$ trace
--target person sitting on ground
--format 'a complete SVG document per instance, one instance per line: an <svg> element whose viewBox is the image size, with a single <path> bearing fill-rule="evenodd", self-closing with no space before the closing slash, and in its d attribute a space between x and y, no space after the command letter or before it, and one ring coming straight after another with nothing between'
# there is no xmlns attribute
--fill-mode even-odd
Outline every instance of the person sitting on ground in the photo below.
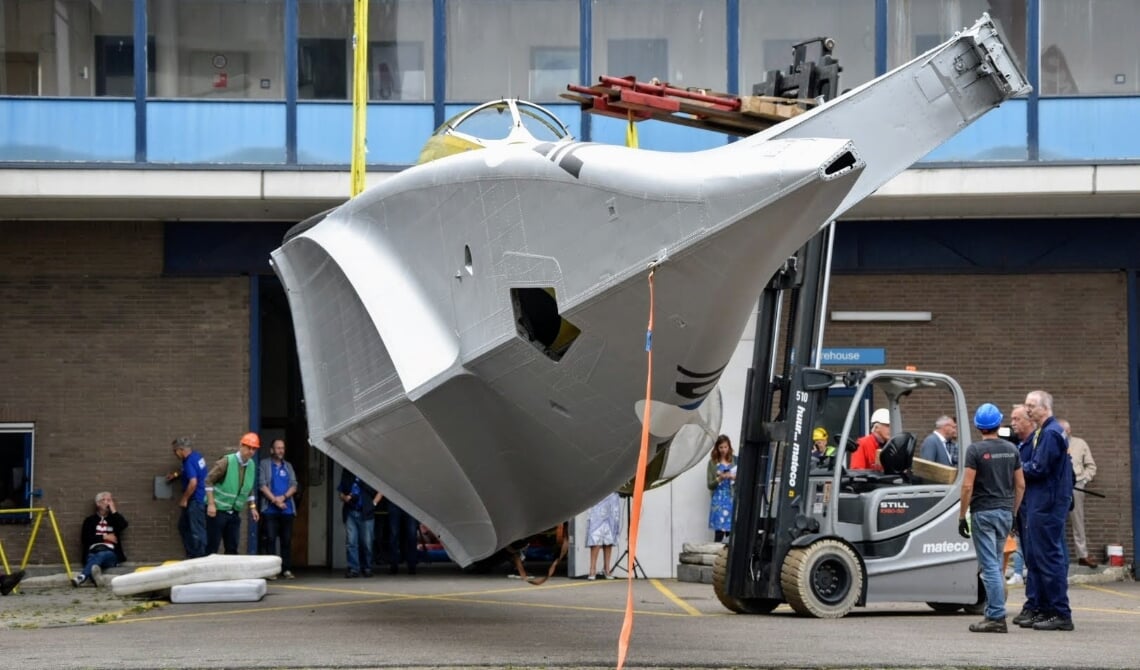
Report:
<svg viewBox="0 0 1140 670"><path fill-rule="evenodd" d="M5 596L9 595L25 576L25 571L21 570L10 574L0 573L0 595Z"/></svg>
<svg viewBox="0 0 1140 670"><path fill-rule="evenodd" d="M81 538L84 567L82 573L71 579L74 587L90 582L99 587L99 578L103 569L115 567L126 560L123 548L122 535L129 523L117 510L111 492L99 492L95 497L96 512L85 519L82 525Z"/></svg>
<svg viewBox="0 0 1140 670"><path fill-rule="evenodd" d="M871 417L871 428L868 434L859 439L856 450L851 457L850 470L872 470L883 471L878 458L879 450L890 439L891 433L889 411L885 408L879 408L874 411Z"/></svg>

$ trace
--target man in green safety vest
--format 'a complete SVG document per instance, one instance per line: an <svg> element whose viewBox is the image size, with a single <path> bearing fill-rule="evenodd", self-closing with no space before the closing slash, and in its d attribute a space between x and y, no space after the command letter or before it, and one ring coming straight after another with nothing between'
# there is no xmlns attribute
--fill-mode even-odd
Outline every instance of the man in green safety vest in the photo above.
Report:
<svg viewBox="0 0 1140 670"><path fill-rule="evenodd" d="M248 506L253 522L257 522L259 518L254 492L256 470L252 455L260 446L259 435L251 432L242 436L237 451L216 461L208 472L205 485L206 497L207 534L206 549L207 554L217 552L219 541L223 542L225 554L232 555L238 553L242 506Z"/></svg>
<svg viewBox="0 0 1140 670"><path fill-rule="evenodd" d="M830 469L833 465L836 452L836 447L828 444L829 436L828 431L821 426L814 428L813 434L812 467Z"/></svg>

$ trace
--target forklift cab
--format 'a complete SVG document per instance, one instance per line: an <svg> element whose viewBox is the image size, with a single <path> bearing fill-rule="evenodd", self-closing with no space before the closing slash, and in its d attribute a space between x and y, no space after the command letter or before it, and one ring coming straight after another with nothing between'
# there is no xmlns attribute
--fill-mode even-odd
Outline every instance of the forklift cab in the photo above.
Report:
<svg viewBox="0 0 1140 670"><path fill-rule="evenodd" d="M858 546L864 556L893 555L899 538L958 507L963 462L951 467L921 459L920 448L923 440L932 433L936 418L944 415L968 417L963 391L955 380L943 374L902 370L876 370L864 374L852 393L829 394L829 400L846 401L847 410L837 443L846 446L846 458L837 458L831 471L812 470L812 483L816 494L811 513L820 523L822 533L841 537ZM852 470L848 467L850 451L860 438L867 434L871 411L878 408L886 408L890 416L890 439L880 448L877 461L882 470ZM970 443L969 431L964 431L959 440L961 455Z"/></svg>

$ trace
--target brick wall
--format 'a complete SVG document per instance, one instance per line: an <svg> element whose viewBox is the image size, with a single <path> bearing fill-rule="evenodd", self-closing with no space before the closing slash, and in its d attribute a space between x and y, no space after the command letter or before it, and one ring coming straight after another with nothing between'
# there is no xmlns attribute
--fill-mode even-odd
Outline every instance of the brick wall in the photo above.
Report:
<svg viewBox="0 0 1140 670"><path fill-rule="evenodd" d="M248 424L248 281L245 277L194 279L162 277L162 225L154 223L104 223L0 222L0 297L4 326L0 331L0 422L35 422L34 485L44 496L34 504L54 508L72 562L78 561L80 521L93 511L94 493L111 490L131 525L124 542L130 560L149 561L182 557L176 526L178 511L175 500L154 500L153 478L178 467L169 445L174 436L190 434L209 459L233 450ZM10 560L20 560L30 528L3 525L0 536ZM59 563L58 551L45 521L31 563Z"/></svg>
<svg viewBox="0 0 1140 670"><path fill-rule="evenodd" d="M835 276L831 288L829 310L931 310L934 320L924 323L885 323L827 322L824 343L830 347L886 347L888 367L914 366L951 375L962 385L971 412L984 401L997 404L1008 418L1011 405L1023 401L1028 390L1043 389L1054 395L1055 415L1070 420L1074 434L1088 440L1099 470L1092 488L1107 495L1108 499L1085 498L1089 551L1103 562L1105 544L1123 544L1129 562L1132 558L1126 282L1124 273L1035 275L885 275ZM971 426L971 417L959 417L960 432ZM932 429L935 415L919 437Z"/></svg>

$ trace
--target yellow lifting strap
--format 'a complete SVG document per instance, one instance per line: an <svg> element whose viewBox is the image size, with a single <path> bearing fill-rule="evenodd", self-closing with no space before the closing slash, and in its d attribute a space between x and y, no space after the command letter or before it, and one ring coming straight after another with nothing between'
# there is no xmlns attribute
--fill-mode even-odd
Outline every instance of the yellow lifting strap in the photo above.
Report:
<svg viewBox="0 0 1140 670"><path fill-rule="evenodd" d="M350 194L353 198L365 189L366 156L366 136L368 89L368 67L367 63L368 41L368 0L354 0L353 69L353 122Z"/></svg>

